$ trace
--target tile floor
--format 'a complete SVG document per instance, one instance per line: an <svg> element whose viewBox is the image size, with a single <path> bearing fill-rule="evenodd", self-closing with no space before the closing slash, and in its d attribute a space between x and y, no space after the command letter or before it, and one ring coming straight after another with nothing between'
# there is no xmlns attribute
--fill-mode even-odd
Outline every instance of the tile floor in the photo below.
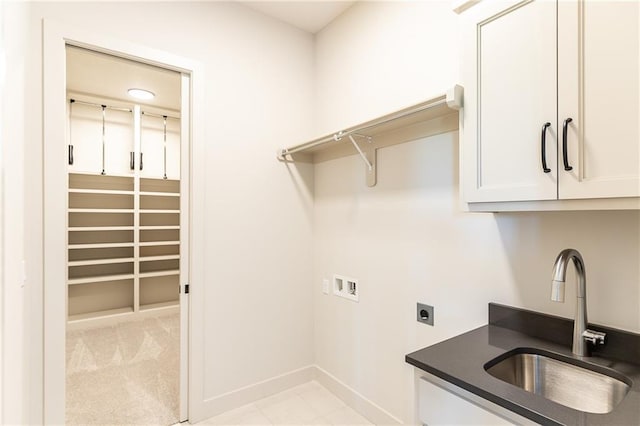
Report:
<svg viewBox="0 0 640 426"><path fill-rule="evenodd" d="M373 424L348 406L316 381L312 381L277 394L227 412L199 423L201 425L351 425L371 425Z"/></svg>

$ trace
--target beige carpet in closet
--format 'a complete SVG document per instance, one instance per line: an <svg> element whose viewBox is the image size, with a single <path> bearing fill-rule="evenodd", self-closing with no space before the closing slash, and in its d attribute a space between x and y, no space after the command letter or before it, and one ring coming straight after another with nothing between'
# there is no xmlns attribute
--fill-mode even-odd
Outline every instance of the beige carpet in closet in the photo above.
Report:
<svg viewBox="0 0 640 426"><path fill-rule="evenodd" d="M66 424L137 425L170 425L178 422L179 410L179 313L171 313L94 329L68 331L66 345Z"/></svg>

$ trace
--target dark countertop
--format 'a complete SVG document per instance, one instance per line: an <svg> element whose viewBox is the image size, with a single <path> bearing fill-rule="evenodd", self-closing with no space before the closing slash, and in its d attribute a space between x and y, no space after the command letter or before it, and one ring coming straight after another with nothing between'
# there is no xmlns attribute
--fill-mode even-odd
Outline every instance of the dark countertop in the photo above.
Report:
<svg viewBox="0 0 640 426"><path fill-rule="evenodd" d="M571 354L572 321L562 318L495 304L489 304L489 324L442 342L406 355L406 362L425 371L540 424L579 425L640 425L640 335L590 324L588 328L607 332L607 343L591 357L582 358ZM611 413L603 414L584 413L561 405L538 395L531 393L493 377L485 371L484 366L488 361L516 348L533 348L561 355L578 363L585 362L596 365L598 370L613 369L631 380L632 387L627 395ZM538 336L544 330L550 333L544 340Z"/></svg>

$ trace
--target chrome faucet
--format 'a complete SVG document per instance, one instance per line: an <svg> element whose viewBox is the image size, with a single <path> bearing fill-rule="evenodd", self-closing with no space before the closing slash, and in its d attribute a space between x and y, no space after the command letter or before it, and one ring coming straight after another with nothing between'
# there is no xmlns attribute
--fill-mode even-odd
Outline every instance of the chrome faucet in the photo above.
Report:
<svg viewBox="0 0 640 426"><path fill-rule="evenodd" d="M578 276L577 305L574 323L572 353L581 356L590 356L590 349L586 342L597 344L604 344L606 334L587 329L586 281L584 262L580 253L574 249L564 249L558 256L554 264L552 282L551 301L564 302L565 290L565 278L569 260L573 261Z"/></svg>

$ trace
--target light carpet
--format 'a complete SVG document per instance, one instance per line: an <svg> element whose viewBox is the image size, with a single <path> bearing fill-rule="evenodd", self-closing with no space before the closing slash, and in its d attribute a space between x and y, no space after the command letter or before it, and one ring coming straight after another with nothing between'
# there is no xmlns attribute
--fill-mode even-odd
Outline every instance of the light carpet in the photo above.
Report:
<svg viewBox="0 0 640 426"><path fill-rule="evenodd" d="M66 424L137 425L169 425L179 422L179 379L180 325L178 312L97 328L67 331L66 345Z"/></svg>

